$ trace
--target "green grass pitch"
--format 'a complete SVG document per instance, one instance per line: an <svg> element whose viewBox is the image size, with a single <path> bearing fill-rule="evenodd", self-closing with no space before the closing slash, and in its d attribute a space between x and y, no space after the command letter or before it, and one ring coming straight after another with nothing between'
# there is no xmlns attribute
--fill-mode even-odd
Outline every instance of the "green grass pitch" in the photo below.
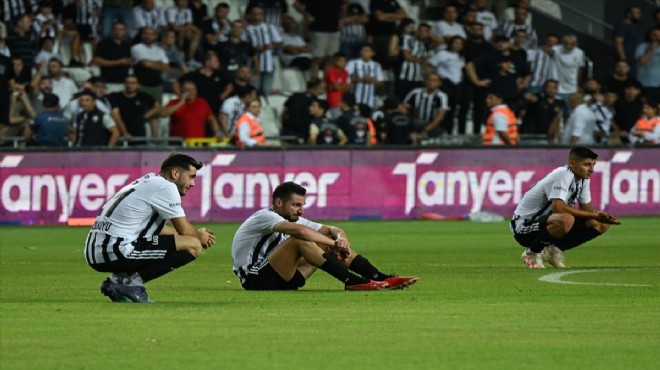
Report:
<svg viewBox="0 0 660 370"><path fill-rule="evenodd" d="M155 305L112 303L98 291L104 276L85 265L82 246L88 229L77 227L0 227L0 369L475 369L657 369L660 352L660 218L623 218L623 225L613 228L608 234L566 254L569 270L527 270L518 259L522 249L515 244L505 223L474 223L467 221L333 222L347 231L354 247L385 272L419 275L422 281L403 291L345 292L338 282L319 271L299 292L243 292L231 270L230 243L237 224L208 224L219 236L218 243L197 261L146 285ZM593 269L564 276L561 280L580 284L560 284L538 280L549 273Z"/></svg>

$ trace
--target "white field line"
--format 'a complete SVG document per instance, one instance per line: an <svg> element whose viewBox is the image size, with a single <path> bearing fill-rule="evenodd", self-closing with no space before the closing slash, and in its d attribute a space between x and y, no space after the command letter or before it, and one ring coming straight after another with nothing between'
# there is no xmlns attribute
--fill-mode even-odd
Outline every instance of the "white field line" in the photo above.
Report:
<svg viewBox="0 0 660 370"><path fill-rule="evenodd" d="M589 285L614 286L641 287L650 287L654 285L642 284L630 284L608 283L601 283L579 282L570 281L562 280L564 276L581 273L590 273L604 271L611 271L616 269L586 269L582 270L575 270L558 272L552 273L539 277L539 280L542 281L551 283L564 284Z"/></svg>

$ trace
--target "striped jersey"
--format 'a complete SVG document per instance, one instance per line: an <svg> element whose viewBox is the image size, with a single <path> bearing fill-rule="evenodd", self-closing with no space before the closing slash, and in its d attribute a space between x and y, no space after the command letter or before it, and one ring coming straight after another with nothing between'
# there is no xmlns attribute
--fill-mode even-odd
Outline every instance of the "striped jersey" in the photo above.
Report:
<svg viewBox="0 0 660 370"><path fill-rule="evenodd" d="M404 99L403 104L413 109L414 111L414 117L419 124L427 124L435 118L441 110L449 110L448 103L448 96L440 90L436 90L430 93L427 92L426 88L420 87L410 91Z"/></svg>
<svg viewBox="0 0 660 370"><path fill-rule="evenodd" d="M164 10L164 16L165 20L168 24L172 24L177 26L181 26L193 23L193 18L191 9L187 8L179 8L176 6L172 6Z"/></svg>
<svg viewBox="0 0 660 370"><path fill-rule="evenodd" d="M352 90L355 95L357 104L365 104L375 109L375 101L374 97L376 88L374 83L360 82L356 82L365 77L372 77L379 81L384 81L383 71L380 63L373 60L365 61L362 59L353 59L348 62L346 66L346 70L349 74L352 81L356 81L353 86Z"/></svg>
<svg viewBox="0 0 660 370"><path fill-rule="evenodd" d="M340 29L340 43L365 43L367 35L365 24L359 23L343 23ZM346 12L348 17L353 16L366 14L364 8L360 4L352 3L349 4Z"/></svg>
<svg viewBox="0 0 660 370"><path fill-rule="evenodd" d="M271 45L276 43L280 43L283 41L279 31L273 24L262 23L258 25L254 25L250 24L246 26L245 30L242 36L242 40L250 42L255 49L266 45ZM274 49L273 48L258 52L259 63L261 72L273 72L275 69L275 56Z"/></svg>
<svg viewBox="0 0 660 370"><path fill-rule="evenodd" d="M227 116L227 128L229 133L233 136L236 125L238 118L242 115L245 110L244 104L238 96L234 95L224 100L221 109L220 113Z"/></svg>
<svg viewBox="0 0 660 370"><path fill-rule="evenodd" d="M531 25L523 24L517 24L511 21L503 21L500 25L497 31L497 34L505 36L512 40L515 31L519 30L523 30L527 36L527 41L521 46L525 49L532 49L537 47L538 43L538 39L537 34L535 30Z"/></svg>
<svg viewBox="0 0 660 370"><path fill-rule="evenodd" d="M606 142L609 136L614 116L612 110L599 101L595 101L589 105L589 106L593 113L596 120L594 131L599 135L595 136L596 141L601 143Z"/></svg>
<svg viewBox="0 0 660 370"><path fill-rule="evenodd" d="M37 12L38 8L38 0L3 0L3 20L6 24L11 21L16 19L20 16L27 14L33 14Z"/></svg>
<svg viewBox="0 0 660 370"><path fill-rule="evenodd" d="M549 79L555 79L556 77L554 59L548 54L541 49L529 49L527 52L527 60L530 65L531 75L529 86L542 86Z"/></svg>
<svg viewBox="0 0 660 370"><path fill-rule="evenodd" d="M427 49L425 44L412 35L404 35L401 41L400 49L401 61L400 70L397 76L399 80L408 81L423 81L423 64L405 60L403 57L403 51L407 50L416 58L424 58L427 54Z"/></svg>
<svg viewBox="0 0 660 370"><path fill-rule="evenodd" d="M135 251L133 242L145 238L150 238L159 234L168 219L186 217L181 204L181 197L175 184L154 173L150 173L127 185L110 198L100 211L87 237L85 248L85 258L90 265L114 261L118 260L119 256L130 259L139 259L144 257L145 253L165 253L165 251Z"/></svg>
<svg viewBox="0 0 660 370"><path fill-rule="evenodd" d="M274 231L274 227L278 224L287 220L269 208L259 210L249 217L237 230L232 243L233 270L243 284L248 274L257 274L260 269L268 263L267 257L276 247L288 239L289 235ZM304 218L300 217L296 223L318 231L323 225Z"/></svg>
<svg viewBox="0 0 660 370"><path fill-rule="evenodd" d="M159 32L167 23L163 16L162 12L159 8L155 8L151 10L147 10L141 6L137 6L133 8L133 13L132 20L133 24L132 31L132 35L137 34L141 29L146 27L154 29Z"/></svg>

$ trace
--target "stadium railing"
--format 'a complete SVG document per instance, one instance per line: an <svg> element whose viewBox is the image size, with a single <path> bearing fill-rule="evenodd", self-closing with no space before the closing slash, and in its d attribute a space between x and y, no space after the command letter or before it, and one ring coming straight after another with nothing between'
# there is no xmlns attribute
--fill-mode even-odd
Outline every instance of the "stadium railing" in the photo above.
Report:
<svg viewBox="0 0 660 370"><path fill-rule="evenodd" d="M12 143L12 147L17 148L21 147L22 146L26 143L26 141L25 137L21 136L5 136L7 137L0 136L0 146L4 146L5 143L10 142Z"/></svg>

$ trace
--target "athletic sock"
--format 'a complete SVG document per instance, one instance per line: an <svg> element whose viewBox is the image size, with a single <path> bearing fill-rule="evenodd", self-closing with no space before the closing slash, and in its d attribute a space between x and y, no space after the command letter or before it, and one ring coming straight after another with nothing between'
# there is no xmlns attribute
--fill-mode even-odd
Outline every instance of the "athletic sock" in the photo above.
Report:
<svg viewBox="0 0 660 370"><path fill-rule="evenodd" d="M380 272L377 268L370 263L369 260L360 255L357 255L350 264L349 269L355 272L368 279L379 281L382 281L388 278L389 276Z"/></svg>
<svg viewBox="0 0 660 370"><path fill-rule="evenodd" d="M135 273L142 279L144 283L157 278L166 274L195 260L195 257L187 251L179 251L170 255L165 258L145 267Z"/></svg>
<svg viewBox="0 0 660 370"><path fill-rule="evenodd" d="M351 273L334 255L328 253L324 253L323 256L326 260L320 267L321 269L347 285L365 284L369 282L369 280Z"/></svg>
<svg viewBox="0 0 660 370"><path fill-rule="evenodd" d="M603 234L597 230L593 228L587 228L577 235L573 235L570 233L563 237L558 240L555 245L560 249L564 251L574 248L591 240Z"/></svg>
<svg viewBox="0 0 660 370"><path fill-rule="evenodd" d="M544 229L540 230L537 236L529 248L530 251L534 253L541 253L546 246L551 244L555 244L558 240L551 236L547 228L542 228Z"/></svg>

